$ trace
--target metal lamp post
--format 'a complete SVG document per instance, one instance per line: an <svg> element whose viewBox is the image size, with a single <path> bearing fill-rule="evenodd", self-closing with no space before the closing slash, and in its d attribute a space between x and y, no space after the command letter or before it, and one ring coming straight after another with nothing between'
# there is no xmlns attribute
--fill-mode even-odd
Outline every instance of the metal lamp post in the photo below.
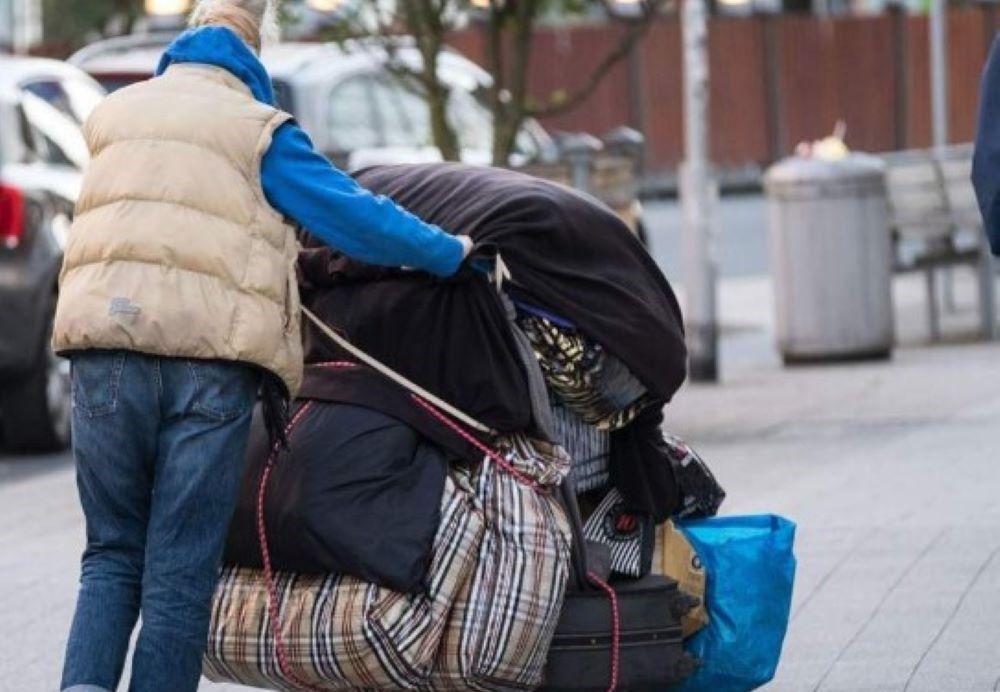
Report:
<svg viewBox="0 0 1000 692"><path fill-rule="evenodd" d="M709 70L707 13L705 0L681 0L681 22L683 38L684 109L684 161L680 170L680 197L683 217L682 236L683 283L686 295L685 318L690 376L693 381L718 381L718 334L716 297L717 265L714 235L714 210L719 192L712 178L709 156ZM626 20L641 16L645 7L644 0L604 0L613 17Z"/></svg>
<svg viewBox="0 0 1000 692"><path fill-rule="evenodd" d="M929 30L932 113L932 132L933 144L936 149L941 149L948 145L948 113L947 34L947 9L946 0L931 0L930 5Z"/></svg>
<svg viewBox="0 0 1000 692"><path fill-rule="evenodd" d="M685 158L680 171L680 194L683 221L682 236L683 281L686 297L685 321L689 356L689 372L692 380L711 382L718 381L718 337L716 285L717 275L714 211L718 196L718 189L712 178L709 159L709 79L707 14L704 0L682 0L682 16L684 87L684 142Z"/></svg>

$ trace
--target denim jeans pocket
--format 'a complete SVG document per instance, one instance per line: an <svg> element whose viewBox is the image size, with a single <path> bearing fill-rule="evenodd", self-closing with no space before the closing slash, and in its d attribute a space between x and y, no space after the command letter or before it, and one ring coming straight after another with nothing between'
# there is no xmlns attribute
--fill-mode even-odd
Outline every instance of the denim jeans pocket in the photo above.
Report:
<svg viewBox="0 0 1000 692"><path fill-rule="evenodd" d="M94 351L77 354L71 358L71 394L73 408L82 415L93 418L109 415L117 410L119 392L126 355L125 351Z"/></svg>
<svg viewBox="0 0 1000 692"><path fill-rule="evenodd" d="M232 362L188 360L187 364L190 371L195 389L192 407L194 411L213 419L221 421L233 420L251 410L255 402L260 379L260 374L250 367L239 363Z"/></svg>

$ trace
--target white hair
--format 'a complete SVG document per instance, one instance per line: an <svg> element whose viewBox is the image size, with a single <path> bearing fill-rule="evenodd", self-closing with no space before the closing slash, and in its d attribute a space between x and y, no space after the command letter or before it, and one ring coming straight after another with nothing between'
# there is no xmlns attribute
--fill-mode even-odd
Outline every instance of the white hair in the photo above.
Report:
<svg viewBox="0 0 1000 692"><path fill-rule="evenodd" d="M277 42L280 37L280 29L278 17L278 0L197 0L189 19L190 26L223 25L233 30L258 51L263 46Z"/></svg>

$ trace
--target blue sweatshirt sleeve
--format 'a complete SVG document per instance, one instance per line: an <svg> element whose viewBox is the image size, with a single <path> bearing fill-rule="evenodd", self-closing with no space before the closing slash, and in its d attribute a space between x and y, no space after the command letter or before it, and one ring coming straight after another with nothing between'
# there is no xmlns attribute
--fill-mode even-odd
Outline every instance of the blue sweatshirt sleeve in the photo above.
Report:
<svg viewBox="0 0 1000 692"><path fill-rule="evenodd" d="M309 138L297 124L288 122L278 128L262 161L261 176L265 195L272 206L328 245L358 260L384 266L405 266L424 270L442 277L454 274L463 259L463 247L460 241L433 225L427 224L386 197L375 195L363 188L352 178L335 167L315 150Z"/></svg>
<svg viewBox="0 0 1000 692"><path fill-rule="evenodd" d="M984 227L994 254L1000 255L1000 39L996 39L993 45L981 81L980 105L973 161L972 180L983 219Z"/></svg>

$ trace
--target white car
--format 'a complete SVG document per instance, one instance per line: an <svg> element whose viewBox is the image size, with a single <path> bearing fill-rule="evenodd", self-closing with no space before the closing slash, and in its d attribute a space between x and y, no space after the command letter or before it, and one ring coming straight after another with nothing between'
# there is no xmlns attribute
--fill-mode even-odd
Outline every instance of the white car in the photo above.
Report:
<svg viewBox="0 0 1000 692"><path fill-rule="evenodd" d="M60 61L0 55L0 436L6 449L17 451L53 451L67 446L70 436L69 362L55 357L48 345L63 249L81 182L81 171L89 156L79 126L104 95L104 90L86 74Z"/></svg>
<svg viewBox="0 0 1000 692"><path fill-rule="evenodd" d="M402 85L387 69L389 58L381 47L354 42L346 47L333 43L284 43L265 50L262 59L271 76L279 106L293 114L318 149L348 171L376 164L413 163L441 160L440 151L433 145L428 109L423 98ZM448 112L460 142L462 160L467 163L489 164L491 160L493 117L481 99L491 83L491 76L473 62L448 49L440 57L438 74L451 91ZM110 90L150 77L172 34L158 33L100 41L83 49L70 58L71 63L89 73ZM536 161L549 161L557 154L554 142L536 121L528 120L520 133L509 164L517 166ZM404 39L394 52L394 59L405 65L420 66L420 53Z"/></svg>

